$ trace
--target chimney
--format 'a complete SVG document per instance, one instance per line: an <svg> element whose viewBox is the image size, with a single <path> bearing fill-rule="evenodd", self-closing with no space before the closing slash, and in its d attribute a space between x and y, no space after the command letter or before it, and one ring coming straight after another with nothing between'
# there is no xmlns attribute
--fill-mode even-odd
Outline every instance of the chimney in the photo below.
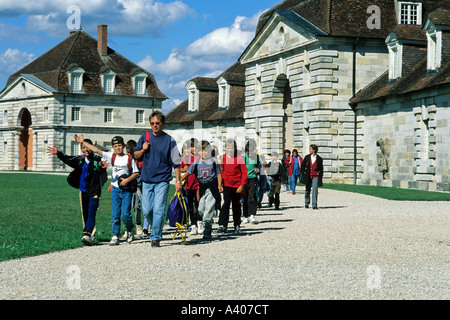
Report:
<svg viewBox="0 0 450 320"><path fill-rule="evenodd" d="M97 48L100 54L103 55L107 55L107 25L98 25L98 33Z"/></svg>

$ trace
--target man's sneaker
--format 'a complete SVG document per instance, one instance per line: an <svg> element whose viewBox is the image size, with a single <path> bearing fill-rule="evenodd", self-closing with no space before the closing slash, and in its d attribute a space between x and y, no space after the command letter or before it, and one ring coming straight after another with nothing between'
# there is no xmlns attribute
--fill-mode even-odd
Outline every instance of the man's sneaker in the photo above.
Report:
<svg viewBox="0 0 450 320"><path fill-rule="evenodd" d="M256 216L252 215L249 217L249 221L253 224L258 224L258 222L255 217Z"/></svg>
<svg viewBox="0 0 450 320"><path fill-rule="evenodd" d="M128 237L128 231L123 232L125 233L120 237L120 240L126 240Z"/></svg>
<svg viewBox="0 0 450 320"><path fill-rule="evenodd" d="M129 243L130 243L134 240L133 231L128 231L126 240L128 244Z"/></svg>
<svg viewBox="0 0 450 320"><path fill-rule="evenodd" d="M143 229L141 225L136 225L136 231L135 238L138 239L142 239L140 238L144 237L144 233Z"/></svg>
<svg viewBox="0 0 450 320"><path fill-rule="evenodd" d="M223 226L219 226L217 230L217 233L225 233L227 232L227 228Z"/></svg>
<svg viewBox="0 0 450 320"><path fill-rule="evenodd" d="M198 234L203 234L204 230L204 226L202 221L198 221L197 223L198 229Z"/></svg>
<svg viewBox="0 0 450 320"><path fill-rule="evenodd" d="M151 243L151 247L160 247L160 241L156 240L152 240Z"/></svg>
<svg viewBox="0 0 450 320"><path fill-rule="evenodd" d="M82 238L82 242L87 246L91 246L93 245L93 241L90 236L86 235L85 234Z"/></svg>
<svg viewBox="0 0 450 320"><path fill-rule="evenodd" d="M118 245L119 243L119 237L117 235L113 235L110 242L109 241L109 245L113 246L114 245Z"/></svg>
<svg viewBox="0 0 450 320"><path fill-rule="evenodd" d="M196 235L198 234L198 230L196 225L191 225L190 229L191 231L190 230L190 235Z"/></svg>

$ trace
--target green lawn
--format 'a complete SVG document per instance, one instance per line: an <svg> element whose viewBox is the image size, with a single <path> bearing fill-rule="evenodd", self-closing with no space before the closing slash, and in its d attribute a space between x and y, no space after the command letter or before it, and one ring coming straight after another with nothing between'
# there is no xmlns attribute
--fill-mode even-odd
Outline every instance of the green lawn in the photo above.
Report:
<svg viewBox="0 0 450 320"><path fill-rule="evenodd" d="M25 173L0 173L0 261L84 246L81 241L82 233L82 222L79 195L79 191L69 186L66 180L66 176ZM97 227L96 240L102 242L111 240L111 206L110 195L107 191L108 181L104 186L97 217L96 225ZM169 192L168 201L170 201L174 193L174 188L172 184Z"/></svg>
<svg viewBox="0 0 450 320"><path fill-rule="evenodd" d="M409 201L450 201L450 193L432 192L419 190L405 189L387 187L367 186L356 185L346 184L324 184L323 188L358 193L369 195L381 198L390 200Z"/></svg>

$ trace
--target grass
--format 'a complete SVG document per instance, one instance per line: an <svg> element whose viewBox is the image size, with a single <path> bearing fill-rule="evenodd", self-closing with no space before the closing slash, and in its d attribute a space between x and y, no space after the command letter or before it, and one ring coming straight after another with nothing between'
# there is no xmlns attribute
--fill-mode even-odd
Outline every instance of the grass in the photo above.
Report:
<svg viewBox="0 0 450 320"><path fill-rule="evenodd" d="M82 224L78 190L69 186L66 181L66 175L49 175L30 173L0 173L0 261L42 254L55 251L81 247ZM382 198L396 200L445 201L450 201L450 194L383 187L326 184L323 188L361 193ZM109 241L111 237L111 206L110 195L107 191L108 182L104 187L97 216L97 227L96 240L102 242ZM174 185L169 190L168 203L174 194Z"/></svg>
<svg viewBox="0 0 450 320"><path fill-rule="evenodd" d="M0 183L1 187L0 198L0 261L42 254L50 252L81 247L82 221L79 197L79 191L69 186L66 180L66 175L48 175L28 173L0 173ZM110 240L112 231L111 224L111 196L107 191L108 181L103 188L102 196L97 214L96 225L96 241L104 242ZM174 192L174 186L170 185L168 201L170 201Z"/></svg>
<svg viewBox="0 0 450 320"><path fill-rule="evenodd" d="M342 184L324 184L323 188L343 191L363 194L377 197L390 200L407 201L450 201L450 193L432 192L419 190L405 189L395 188L389 187L367 186L360 185Z"/></svg>

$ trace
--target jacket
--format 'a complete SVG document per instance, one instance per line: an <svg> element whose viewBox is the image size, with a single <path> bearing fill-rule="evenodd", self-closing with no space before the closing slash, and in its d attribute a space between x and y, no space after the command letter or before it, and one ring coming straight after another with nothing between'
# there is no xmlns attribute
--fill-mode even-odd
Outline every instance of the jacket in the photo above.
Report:
<svg viewBox="0 0 450 320"><path fill-rule="evenodd" d="M272 177L274 181L281 181L283 176L284 176L284 166L281 164L283 163L275 162L269 162L266 168L266 169L268 176Z"/></svg>
<svg viewBox="0 0 450 320"><path fill-rule="evenodd" d="M305 184L309 183L310 179L311 161L311 156L310 154L305 156L301 165L301 176L300 183ZM323 176L323 159L318 155L316 155L316 162L317 170L319 174L319 178L318 185L320 188L323 184L322 178Z"/></svg>
<svg viewBox="0 0 450 320"><path fill-rule="evenodd" d="M108 179L108 177L106 169L100 167L101 157L97 155L93 155L90 161L86 181L86 192L89 197L97 196L100 197L103 185ZM67 180L69 185L79 190L79 183L80 177L82 170L83 165L85 161L85 155L79 156L69 156L62 153L58 151L57 156L60 160L66 164L75 169L68 175Z"/></svg>
<svg viewBox="0 0 450 320"><path fill-rule="evenodd" d="M294 170L295 161L293 159L291 164L290 161L293 157L294 156L289 156L283 161L285 161L284 163L288 168L288 173L287 171L288 176L291 176ZM299 154L298 157L298 165L300 169L301 165L301 164L303 160L301 156Z"/></svg>

